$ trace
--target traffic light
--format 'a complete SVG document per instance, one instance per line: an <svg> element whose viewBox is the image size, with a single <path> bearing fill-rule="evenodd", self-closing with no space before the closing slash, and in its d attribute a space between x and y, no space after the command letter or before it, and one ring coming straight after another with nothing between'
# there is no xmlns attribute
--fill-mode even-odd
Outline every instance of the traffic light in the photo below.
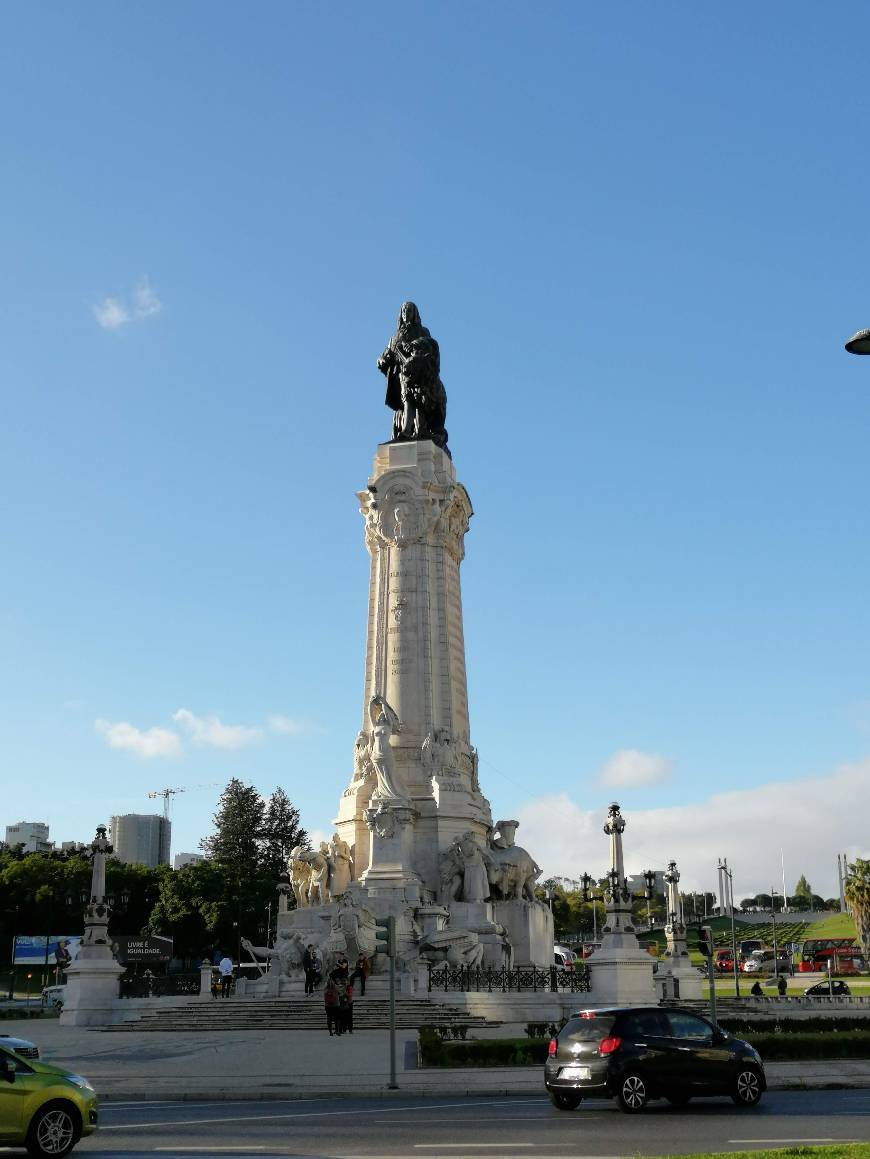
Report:
<svg viewBox="0 0 870 1159"><path fill-rule="evenodd" d="M383 953L391 958L395 958L397 953L396 920L394 916L389 916L376 923L376 951Z"/></svg>
<svg viewBox="0 0 870 1159"><path fill-rule="evenodd" d="M708 959L712 958L713 948L713 935L711 927L707 926L700 926L698 936L698 949L703 956Z"/></svg>

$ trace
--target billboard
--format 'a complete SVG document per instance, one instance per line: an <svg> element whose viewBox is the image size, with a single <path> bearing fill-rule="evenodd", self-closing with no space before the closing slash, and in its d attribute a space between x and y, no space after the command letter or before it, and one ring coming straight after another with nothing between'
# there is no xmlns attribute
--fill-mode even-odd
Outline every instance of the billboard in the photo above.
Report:
<svg viewBox="0 0 870 1159"><path fill-rule="evenodd" d="M173 950L173 939L169 937L151 935L147 936L114 936L111 943L113 955L123 964L139 962L168 962L172 958Z"/></svg>
<svg viewBox="0 0 870 1159"><path fill-rule="evenodd" d="M51 967L59 966L62 968L76 958L82 939L81 935L15 936L13 950L13 966L44 966L46 959L46 943L48 943L48 962Z"/></svg>

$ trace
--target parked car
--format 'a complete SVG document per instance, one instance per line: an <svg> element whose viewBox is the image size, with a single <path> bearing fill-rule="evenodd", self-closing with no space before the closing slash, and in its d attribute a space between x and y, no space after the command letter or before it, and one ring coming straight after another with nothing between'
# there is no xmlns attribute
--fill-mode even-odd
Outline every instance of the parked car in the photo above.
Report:
<svg viewBox="0 0 870 1159"><path fill-rule="evenodd" d="M32 1042L12 1036L0 1032L0 1045L15 1052L25 1058L39 1060L39 1048Z"/></svg>
<svg viewBox="0 0 870 1159"><path fill-rule="evenodd" d="M82 1136L90 1134L96 1129L98 1116L96 1092L87 1079L58 1067L23 1058L15 1052L0 1046L0 1145L26 1148L32 1156L52 1156L57 1159L68 1154Z"/></svg>
<svg viewBox="0 0 870 1159"><path fill-rule="evenodd" d="M651 1007L621 1007L578 1011L551 1041L545 1068L545 1086L554 1105L561 1110L575 1109L585 1097L613 1097L626 1113L641 1112L650 1099L662 1097L679 1106L696 1096L729 1095L739 1107L755 1107L767 1086L763 1064L757 1050L688 1010Z"/></svg>
<svg viewBox="0 0 870 1159"><path fill-rule="evenodd" d="M556 966L571 971L575 970L576 960L576 955L574 951L557 943L554 947L554 962Z"/></svg>
<svg viewBox="0 0 870 1159"><path fill-rule="evenodd" d="M804 996L811 997L842 997L851 996L851 992L849 986L843 980L832 980L831 982L825 981L817 983L804 990Z"/></svg>

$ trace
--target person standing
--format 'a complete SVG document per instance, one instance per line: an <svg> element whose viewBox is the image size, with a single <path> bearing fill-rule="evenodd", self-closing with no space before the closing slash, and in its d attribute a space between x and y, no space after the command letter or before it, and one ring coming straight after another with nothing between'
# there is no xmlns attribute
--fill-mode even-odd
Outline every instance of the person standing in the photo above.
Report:
<svg viewBox="0 0 870 1159"><path fill-rule="evenodd" d="M353 971L349 976L349 982L352 984L355 980L359 980L361 997L365 995L366 980L370 972L370 965L368 957L361 954L357 960Z"/></svg>
<svg viewBox="0 0 870 1159"><path fill-rule="evenodd" d="M305 996L313 995L315 987L315 980L317 972L317 960L313 944L309 944L306 948L302 960L302 964L305 977Z"/></svg>
<svg viewBox="0 0 870 1159"><path fill-rule="evenodd" d="M343 988L340 993L339 1006L342 1030L347 1032L352 1035L353 1033L353 1003L354 999L352 983L348 982Z"/></svg>
<svg viewBox="0 0 870 1159"><path fill-rule="evenodd" d="M784 975L780 973L777 983L778 992L780 997L785 997L787 989L787 982Z"/></svg>
<svg viewBox="0 0 870 1159"><path fill-rule="evenodd" d="M324 1004L327 1028L330 1036L341 1033L341 1029L338 1018L339 994L331 978L324 989Z"/></svg>
<svg viewBox="0 0 870 1159"><path fill-rule="evenodd" d="M229 998L233 980L233 964L230 956L224 955L219 964L219 969L221 981L221 995L225 998Z"/></svg>

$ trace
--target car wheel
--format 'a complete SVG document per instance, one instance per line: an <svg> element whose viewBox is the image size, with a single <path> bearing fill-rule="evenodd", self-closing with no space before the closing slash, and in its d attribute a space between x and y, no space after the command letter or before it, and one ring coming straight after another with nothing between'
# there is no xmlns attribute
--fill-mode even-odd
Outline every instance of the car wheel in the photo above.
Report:
<svg viewBox="0 0 870 1159"><path fill-rule="evenodd" d="M678 1106L683 1106L689 1103L691 1095L683 1094L675 1094L673 1095L666 1096L667 1100L671 1105Z"/></svg>
<svg viewBox="0 0 870 1159"><path fill-rule="evenodd" d="M61 1157L67 1155L75 1145L80 1135L80 1126L78 1114L74 1107L69 1103L59 1101L48 1103L39 1110L31 1121L26 1138L26 1147L30 1155L38 1157L47 1156Z"/></svg>
<svg viewBox="0 0 870 1159"><path fill-rule="evenodd" d="M648 1100L649 1094L644 1080L641 1075L636 1072L629 1072L621 1078L617 1091L617 1101L621 1110L626 1113L638 1113L643 1110Z"/></svg>
<svg viewBox="0 0 870 1159"><path fill-rule="evenodd" d="M582 1101L582 1097L578 1092L550 1089L548 1093L552 1103L557 1109L565 1111L576 1109Z"/></svg>
<svg viewBox="0 0 870 1159"><path fill-rule="evenodd" d="M738 1071L735 1081L732 1099L737 1106L746 1107L755 1107L759 1102L762 1095L762 1084L760 1076L757 1070L751 1067L743 1067Z"/></svg>

